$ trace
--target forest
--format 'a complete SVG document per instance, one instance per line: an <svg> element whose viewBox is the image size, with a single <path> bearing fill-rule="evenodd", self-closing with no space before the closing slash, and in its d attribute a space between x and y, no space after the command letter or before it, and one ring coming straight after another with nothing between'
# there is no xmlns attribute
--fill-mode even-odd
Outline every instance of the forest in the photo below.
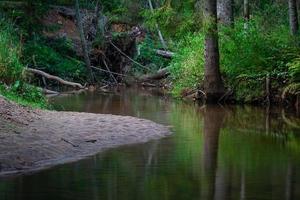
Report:
<svg viewBox="0 0 300 200"><path fill-rule="evenodd" d="M55 94L60 92L87 88L106 91L116 87L138 85L144 87L157 87L176 98L189 99L200 102L219 103L258 104L262 105L279 104L299 107L300 74L299 39L299 1L295 0L221 0L215 1L193 0L182 1L176 0L111 0L78 1L64 0L49 1L45 0L25 0L23 1L1 1L0 39L0 88L1 94L22 104L44 107L48 105L43 94Z"/></svg>
<svg viewBox="0 0 300 200"><path fill-rule="evenodd" d="M299 26L300 0L0 0L0 200L7 200L136 200L188 200L192 199L215 200L245 199L256 200L300 200L300 145L300 33Z"/></svg>

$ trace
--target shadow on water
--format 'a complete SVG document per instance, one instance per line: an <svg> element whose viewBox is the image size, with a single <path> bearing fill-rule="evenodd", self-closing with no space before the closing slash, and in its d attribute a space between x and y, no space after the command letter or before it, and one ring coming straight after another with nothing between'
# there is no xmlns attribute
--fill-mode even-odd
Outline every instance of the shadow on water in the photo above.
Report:
<svg viewBox="0 0 300 200"><path fill-rule="evenodd" d="M144 90L138 92L133 90L116 94L104 94L90 93L73 96L58 97L52 100L54 107L60 110L127 115L150 119L157 122L172 126L174 134L170 137L160 140L138 145L125 146L107 151L79 162L64 165L30 175L22 176L0 180L0 199L60 200L61 199L79 200L86 199L90 200L143 199L147 200L172 199L178 200L197 199L219 200L224 199L276 199L281 200L300 199L300 174L300 151L299 118L283 112L279 109L264 109L252 107L225 107L210 106L202 107L172 100L150 94Z"/></svg>

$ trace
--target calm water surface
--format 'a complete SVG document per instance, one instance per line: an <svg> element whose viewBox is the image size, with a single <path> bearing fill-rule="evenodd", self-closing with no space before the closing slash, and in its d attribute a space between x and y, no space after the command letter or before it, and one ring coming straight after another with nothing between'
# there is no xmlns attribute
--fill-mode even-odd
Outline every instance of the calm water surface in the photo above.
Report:
<svg viewBox="0 0 300 200"><path fill-rule="evenodd" d="M35 200L143 200L188 200L201 199L206 200L236 199L243 200L248 199L281 200L300 199L300 120L294 114L290 114L279 109L266 109L251 107L202 107L168 99L155 95L151 95L147 92L130 90L116 94L87 93L76 96L70 96L58 97L52 100L54 107L59 110L128 115L149 119L159 123L172 126L173 136L160 140L138 145L126 146L104 152L79 162L64 165L29 175L0 179L0 200Z"/></svg>

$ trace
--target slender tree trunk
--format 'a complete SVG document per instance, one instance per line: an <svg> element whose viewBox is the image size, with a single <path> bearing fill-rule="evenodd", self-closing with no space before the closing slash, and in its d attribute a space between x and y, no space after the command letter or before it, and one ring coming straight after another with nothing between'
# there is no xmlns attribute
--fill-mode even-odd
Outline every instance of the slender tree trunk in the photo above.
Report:
<svg viewBox="0 0 300 200"><path fill-rule="evenodd" d="M204 89L206 94L207 100L206 98L207 103L213 103L217 102L224 93L224 85L221 77L219 59L219 47L218 38L217 15L217 0L205 0L204 9L204 18L208 24L208 29L206 30L205 43L205 72Z"/></svg>
<svg viewBox="0 0 300 200"><path fill-rule="evenodd" d="M162 33L159 28L158 23L155 24L158 34L162 47L166 50L168 49L167 45L162 34ZM148 0L148 3L151 11L153 14L154 10L153 5L151 0Z"/></svg>
<svg viewBox="0 0 300 200"><path fill-rule="evenodd" d="M250 11L249 4L249 0L244 0L243 6L244 12L244 20L245 20L244 24L244 28L247 29L248 27L248 23L250 19Z"/></svg>
<svg viewBox="0 0 300 200"><path fill-rule="evenodd" d="M234 24L234 13L233 9L234 1L232 0L217 0L218 19L222 24L227 25L233 26Z"/></svg>
<svg viewBox="0 0 300 200"><path fill-rule="evenodd" d="M94 81L94 77L92 71L91 64L89 56L89 52L87 42L85 38L84 30L83 27L82 20L79 7L79 0L75 0L75 9L76 13L77 25L80 36L81 41L82 49L84 56L84 58L87 70L88 70L90 82L93 83Z"/></svg>
<svg viewBox="0 0 300 200"><path fill-rule="evenodd" d="M101 45L103 45L105 37L105 28L106 20L104 15L103 14L103 10L102 6L100 2L100 0L98 0L97 3L95 10L96 20L95 28L96 30L96 36L99 40L100 38Z"/></svg>
<svg viewBox="0 0 300 200"><path fill-rule="evenodd" d="M28 16L26 21L27 23L27 29L29 37L32 38L33 34L33 24L36 22L35 17L35 8L34 1L30 0L28 0L26 4L25 5L25 11L27 16Z"/></svg>
<svg viewBox="0 0 300 200"><path fill-rule="evenodd" d="M290 28L291 34L295 36L296 35L298 34L299 29L298 14L296 0L288 0L289 10L289 16Z"/></svg>

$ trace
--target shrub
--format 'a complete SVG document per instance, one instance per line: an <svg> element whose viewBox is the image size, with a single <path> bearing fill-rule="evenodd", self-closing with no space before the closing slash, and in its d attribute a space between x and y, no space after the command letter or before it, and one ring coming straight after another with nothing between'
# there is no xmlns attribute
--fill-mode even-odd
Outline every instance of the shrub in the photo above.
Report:
<svg viewBox="0 0 300 200"><path fill-rule="evenodd" d="M33 67L38 68L47 72L53 75L59 76L69 80L74 80L79 81L85 79L86 75L84 65L83 63L75 58L69 56L67 57L63 56L68 52L67 47L62 47L63 44L57 43L60 44L61 50L60 48L61 53L57 51L43 42L38 40L36 41L28 42L24 48L24 63L30 63Z"/></svg>
<svg viewBox="0 0 300 200"><path fill-rule="evenodd" d="M135 60L144 65L149 67L151 71L156 71L167 66L169 64L169 60L161 57L156 54L155 50L160 48L160 44L157 44L150 36L146 36L146 37L142 43L138 45L139 50L140 54L135 58ZM135 65L133 65L133 68L132 68L135 73L150 73L147 71L143 70L139 67Z"/></svg>
<svg viewBox="0 0 300 200"><path fill-rule="evenodd" d="M22 105L34 107L39 108L47 108L48 106L47 102L45 97L40 89L34 86L28 84L21 81L16 81L13 85L9 86L1 84L0 85L0 94L11 100L16 102Z"/></svg>
<svg viewBox="0 0 300 200"><path fill-rule="evenodd" d="M249 23L247 30L244 27L243 20L238 20L235 25L235 29L225 28L221 28L220 35L220 40L221 68L227 84L230 87L235 90L236 99L242 101L252 101L256 100L264 95L264 81L266 76L269 76L278 80L287 78L286 74L288 70L287 63L291 60L296 57L298 49L292 42L288 27L283 25L267 30L262 26L262 19L258 17L253 19Z"/></svg>
<svg viewBox="0 0 300 200"><path fill-rule="evenodd" d="M297 58L295 59L287 65L289 68L289 74L291 78L291 81L294 82L300 82L300 58Z"/></svg>
<svg viewBox="0 0 300 200"><path fill-rule="evenodd" d="M244 21L241 19L236 21L234 28L226 27L220 27L219 31L220 49L220 59L222 75L228 88L234 89L235 98L239 101L243 101L250 102L259 100L265 96L265 79L267 75L277 80L287 80L288 68L287 63L296 58L299 51L299 49L294 43L290 36L289 30L287 25L282 25L266 29L264 27L262 18L256 17L250 21L247 29L244 28ZM204 73L204 37L202 33L188 35L179 43L177 53L170 65L172 77L174 82L173 89L174 96L180 96L181 91L187 88L194 89L202 85ZM290 67L290 72L294 78L299 77L299 64L296 59ZM283 87L283 85L273 83L272 87Z"/></svg>
<svg viewBox="0 0 300 200"><path fill-rule="evenodd" d="M289 67L288 73L290 77L290 80L288 86L284 88L282 95L282 98L285 98L289 96L295 96L300 94L300 58L296 58L286 65Z"/></svg>
<svg viewBox="0 0 300 200"><path fill-rule="evenodd" d="M185 37L178 45L177 52L174 57L170 65L171 76L173 83L173 90L172 92L174 96L179 97L182 91L187 88L194 89L198 87L201 83L203 81L204 73L204 38L203 34L200 33L196 34L192 34Z"/></svg>
<svg viewBox="0 0 300 200"><path fill-rule="evenodd" d="M13 25L6 23L4 19L0 19L0 81L6 83L6 84L10 84L16 81L17 80L21 79L23 71L23 66L19 60L21 49L19 42L18 43L19 39L15 36Z"/></svg>

